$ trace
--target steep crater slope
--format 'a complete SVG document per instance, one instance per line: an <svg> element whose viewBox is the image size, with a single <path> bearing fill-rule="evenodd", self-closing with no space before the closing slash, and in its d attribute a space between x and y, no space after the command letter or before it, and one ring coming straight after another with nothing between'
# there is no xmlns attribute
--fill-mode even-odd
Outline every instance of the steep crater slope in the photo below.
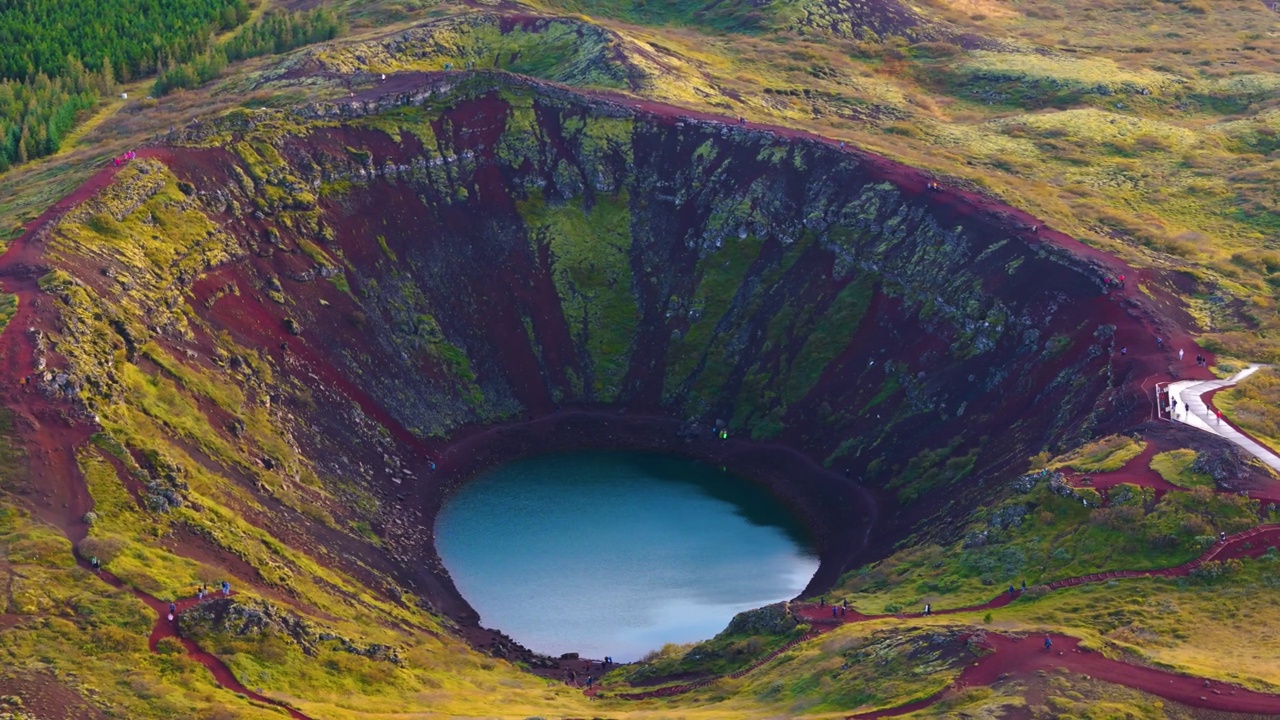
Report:
<svg viewBox="0 0 1280 720"><path fill-rule="evenodd" d="M52 270L41 281L60 311L48 324L45 387L83 400L143 487L126 486L154 512L181 506L183 492L222 497L255 525L298 549L325 548L326 561L403 600L410 589L458 619L475 620L436 558L429 526L443 496L483 464L537 449L600 444L664 449L720 459L767 482L816 528L824 565L810 589L828 585L857 559L912 532L918 520L971 507L1032 454L1145 415L1132 365L1113 368L1116 335L1141 332L1134 312L1106 293L1107 262L974 196L928 190L924 176L835 145L576 95L554 87L499 76L450 74L389 81L402 92L285 112L238 112L187 130L178 147L152 150L46 236ZM220 518L187 506L185 520L200 537L246 558L266 584L288 588L301 581L284 559L241 552ZM731 440L712 440L712 427L728 427Z"/></svg>

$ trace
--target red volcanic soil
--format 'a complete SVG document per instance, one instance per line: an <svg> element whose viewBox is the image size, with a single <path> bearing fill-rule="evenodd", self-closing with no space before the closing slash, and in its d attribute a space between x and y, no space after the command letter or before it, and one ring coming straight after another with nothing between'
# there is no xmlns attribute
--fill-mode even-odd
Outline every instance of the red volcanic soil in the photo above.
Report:
<svg viewBox="0 0 1280 720"><path fill-rule="evenodd" d="M1063 669L1150 693L1191 707L1239 713L1280 714L1280 696L1255 692L1235 686L1117 661L1080 647L1078 638L1051 634L1052 648L1044 648L1044 636L1014 637L987 633L975 639L982 648L990 651L965 668L950 688L934 696L904 706L850 716L862 720L895 716L921 709L940 701L966 687L992 685L1000 681L1041 671Z"/></svg>
<svg viewBox="0 0 1280 720"><path fill-rule="evenodd" d="M67 212L106 186L123 166L107 165L71 194L56 203L30 224L29 229L0 256L0 290L18 296L18 309L0 337L0 402L14 413L15 427L27 458L30 484L19 489L38 516L62 529L74 543L84 538L87 528L82 519L92 504L78 471L74 452L97 429L68 402L51 398L36 385L35 366L36 348L33 330L57 326L52 305L41 301L38 279L50 269L40 245L43 235ZM168 158L169 150L154 148L138 151L138 157Z"/></svg>
<svg viewBox="0 0 1280 720"><path fill-rule="evenodd" d="M1099 490L1105 498L1109 490L1122 484L1153 488L1157 499L1169 491L1186 491L1167 481L1150 467L1150 461L1157 454L1183 448L1197 449L1207 447L1235 448L1230 443L1190 426L1166 421L1154 421L1138 428L1147 444L1143 452L1115 471L1100 473L1084 473L1067 470L1063 474L1071 485ZM1263 503L1280 503L1280 481L1266 472L1247 468L1246 475L1230 481L1235 490Z"/></svg>

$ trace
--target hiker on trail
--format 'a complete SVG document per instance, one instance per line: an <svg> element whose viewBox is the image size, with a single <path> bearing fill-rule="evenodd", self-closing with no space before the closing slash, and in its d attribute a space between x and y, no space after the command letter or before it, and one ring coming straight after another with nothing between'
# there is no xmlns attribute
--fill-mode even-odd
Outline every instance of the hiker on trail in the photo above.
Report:
<svg viewBox="0 0 1280 720"><path fill-rule="evenodd" d="M171 614L176 612L177 608L176 603L171 602L169 606L169 611Z"/></svg>
<svg viewBox="0 0 1280 720"><path fill-rule="evenodd" d="M924 607L923 615L926 616L930 615L931 609L931 605L927 603L926 603Z"/></svg>
<svg viewBox="0 0 1280 720"><path fill-rule="evenodd" d="M1030 229L1030 232L1034 234L1039 232L1038 231L1038 225L1032 225Z"/></svg>
<svg viewBox="0 0 1280 720"><path fill-rule="evenodd" d="M1050 651L1052 647L1052 641L1050 636L1046 635L1044 641L1044 648L1046 651Z"/></svg>
<svg viewBox="0 0 1280 720"><path fill-rule="evenodd" d="M837 607L833 606L831 610L832 610L832 617L834 618L838 618L839 614L839 610Z"/></svg>
<svg viewBox="0 0 1280 720"><path fill-rule="evenodd" d="M1216 418L1218 423L1220 423L1222 418L1222 414L1221 410L1215 410L1216 412Z"/></svg>
<svg viewBox="0 0 1280 720"><path fill-rule="evenodd" d="M1120 353L1123 357L1123 355L1127 355L1127 346L1123 346L1120 351Z"/></svg>
<svg viewBox="0 0 1280 720"><path fill-rule="evenodd" d="M1163 340L1161 337L1157 337L1156 340L1158 347L1163 348Z"/></svg>
<svg viewBox="0 0 1280 720"><path fill-rule="evenodd" d="M1179 362L1183 360L1184 353L1184 349L1179 348L1181 349L1178 350L1178 354Z"/></svg>
<svg viewBox="0 0 1280 720"><path fill-rule="evenodd" d="M222 591L223 595L230 595L230 587L229 582L223 580L222 585Z"/></svg>
<svg viewBox="0 0 1280 720"><path fill-rule="evenodd" d="M1118 286L1121 288L1125 287L1124 286L1125 280L1125 276L1123 275L1119 275L1118 278Z"/></svg>
<svg viewBox="0 0 1280 720"><path fill-rule="evenodd" d="M173 622L175 617L173 613L169 613L167 616L168 621L171 623Z"/></svg>
<svg viewBox="0 0 1280 720"><path fill-rule="evenodd" d="M1017 597L1016 596L1016 592L1015 587L1011 584L1008 589L1009 594L1011 598Z"/></svg>
<svg viewBox="0 0 1280 720"><path fill-rule="evenodd" d="M843 617L842 618L846 615L847 609L846 607L840 607L840 617Z"/></svg>
<svg viewBox="0 0 1280 720"><path fill-rule="evenodd" d="M1027 584L1025 580L1025 578L1022 582L1021 587L1022 591L1025 592L1027 588Z"/></svg>
<svg viewBox="0 0 1280 720"><path fill-rule="evenodd" d="M1176 399L1175 399L1171 401L1173 413L1176 417L1178 404Z"/></svg>
<svg viewBox="0 0 1280 720"><path fill-rule="evenodd" d="M847 144L843 141L842 140L839 144L839 148L842 149L844 149L846 145Z"/></svg>
<svg viewBox="0 0 1280 720"><path fill-rule="evenodd" d="M1225 531L1221 531L1223 532L1220 532L1220 541L1225 544L1226 540L1226 536Z"/></svg>
<svg viewBox="0 0 1280 720"><path fill-rule="evenodd" d="M202 600L204 596L204 589L200 587L197 594L197 599Z"/></svg>

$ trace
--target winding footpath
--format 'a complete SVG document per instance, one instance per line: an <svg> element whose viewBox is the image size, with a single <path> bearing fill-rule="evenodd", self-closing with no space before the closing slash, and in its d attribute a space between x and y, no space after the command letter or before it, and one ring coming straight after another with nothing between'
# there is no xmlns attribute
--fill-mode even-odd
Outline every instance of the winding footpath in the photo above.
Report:
<svg viewBox="0 0 1280 720"><path fill-rule="evenodd" d="M1265 366L1254 364L1226 379L1205 381L1189 380L1170 383L1167 387L1168 395L1180 404L1172 419L1226 439L1244 450L1274 470L1280 473L1280 456L1238 429L1211 410L1205 397L1219 390L1232 387Z"/></svg>
<svg viewBox="0 0 1280 720"><path fill-rule="evenodd" d="M1051 633L1053 648L1048 652L1043 645L1043 635L1009 636L992 633L977 633L966 636L992 652L979 658L964 669L951 686L934 695L904 705L851 716L860 720L900 715L927 707L966 687L992 684L1006 676L1043 669L1063 668L1143 691L1194 707L1222 711L1280 715L1280 696L1256 692L1228 684L1113 660L1079 647L1079 639ZM868 615L823 604L791 604L793 614L811 626L813 631L784 645L734 673L641 692L608 694L609 699L640 700L675 696L712 685L722 679L743 677L798 645L843 625L882 619L926 618L925 613L908 613ZM1280 524L1265 524L1228 537L1193 560L1173 568L1103 572L1048 582L1028 589L1048 591L1126 578L1186 576L1206 562L1260 556L1271 546L1280 546ZM1023 593L1004 593L981 605L935 610L928 615L943 615L978 612L1008 605ZM597 686L587 689L586 694L603 698L604 688Z"/></svg>
<svg viewBox="0 0 1280 720"><path fill-rule="evenodd" d="M286 704L249 689L238 680L223 661L200 647L193 639L181 636L178 632L177 623L181 614L202 602L229 595L212 593L203 598L191 597L175 601L176 609L175 620L169 621L169 604L121 581L118 577L105 570L94 571L83 558L77 558L78 564L96 575L111 587L128 590L156 613L156 619L148 639L148 646L151 652L159 654L159 642L165 638L175 638L181 643L188 656L209 670L217 684L252 701L282 709L294 720L313 720L308 716Z"/></svg>

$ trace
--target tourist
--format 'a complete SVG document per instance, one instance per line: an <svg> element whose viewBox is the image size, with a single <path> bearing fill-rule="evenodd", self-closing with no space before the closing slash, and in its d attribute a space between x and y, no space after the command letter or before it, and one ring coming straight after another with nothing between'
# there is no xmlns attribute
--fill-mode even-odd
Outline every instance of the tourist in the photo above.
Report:
<svg viewBox="0 0 1280 720"><path fill-rule="evenodd" d="M1120 351L1121 356L1127 355L1127 346L1123 346Z"/></svg>
<svg viewBox="0 0 1280 720"><path fill-rule="evenodd" d="M1178 352L1178 356L1179 362L1183 360L1184 353L1184 349L1179 348Z"/></svg>
<svg viewBox="0 0 1280 720"><path fill-rule="evenodd" d="M1025 592L1027 588L1027 584L1025 580L1025 578L1022 582L1021 587L1022 591Z"/></svg>
<svg viewBox="0 0 1280 720"><path fill-rule="evenodd" d="M1159 335L1156 339L1156 340L1158 347L1162 349L1163 347L1163 340Z"/></svg>
<svg viewBox="0 0 1280 720"><path fill-rule="evenodd" d="M1050 651L1052 647L1052 641L1049 635L1046 635L1044 641L1044 647L1046 651Z"/></svg>
<svg viewBox="0 0 1280 720"><path fill-rule="evenodd" d="M931 605L927 603L926 603L924 607L923 615L925 616L929 616L931 612Z"/></svg>
<svg viewBox="0 0 1280 720"><path fill-rule="evenodd" d="M833 606L831 610L832 612L832 617L834 618L838 618L839 614L839 610L837 607Z"/></svg>
<svg viewBox="0 0 1280 720"><path fill-rule="evenodd" d="M95 555L90 558L90 564L93 570L96 572L100 571L100 563L99 558Z"/></svg>
<svg viewBox="0 0 1280 720"><path fill-rule="evenodd" d="M171 602L169 606L169 611L170 613L174 613L178 610L177 609L176 603Z"/></svg>
<svg viewBox="0 0 1280 720"><path fill-rule="evenodd" d="M1016 592L1015 587L1011 584L1008 589L1008 592L1011 598L1017 597L1016 596Z"/></svg>
<svg viewBox="0 0 1280 720"><path fill-rule="evenodd" d="M169 613L167 616L168 621L171 623L173 622L175 617L173 613Z"/></svg>

